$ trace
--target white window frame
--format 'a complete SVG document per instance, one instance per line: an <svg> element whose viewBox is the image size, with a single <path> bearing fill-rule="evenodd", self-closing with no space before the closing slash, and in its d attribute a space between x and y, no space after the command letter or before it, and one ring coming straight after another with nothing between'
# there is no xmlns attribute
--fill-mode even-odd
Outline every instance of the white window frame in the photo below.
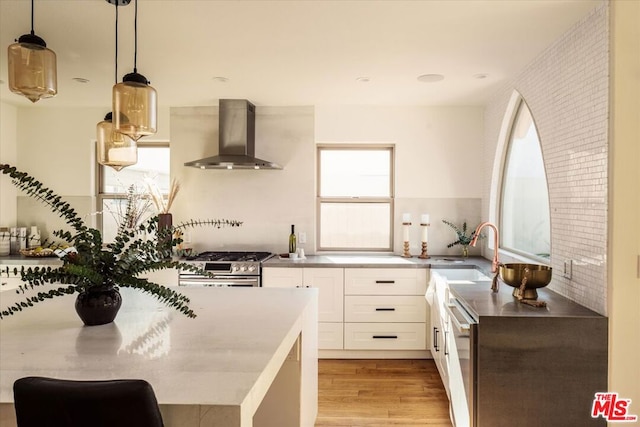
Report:
<svg viewBox="0 0 640 427"><path fill-rule="evenodd" d="M331 144L323 143L317 144L316 155L316 165L317 169L316 186L316 215L317 251L336 252L393 252L394 232L393 222L394 216L395 176L395 144ZM378 151L387 149L390 153L389 197L321 197L321 152L324 150L374 150ZM321 225L322 221L321 214L322 203L388 203L390 212L389 225L389 241L387 246L378 248L342 247L325 247L321 246L321 238L322 234Z"/></svg>
<svg viewBox="0 0 640 427"><path fill-rule="evenodd" d="M500 177L498 185L499 189L496 200L498 229L503 231L504 211L504 199L506 170L512 143L514 128L518 122L518 119L523 107L528 109L531 116L540 149L544 168L544 153L542 149L542 143L536 122L533 113L522 96L515 92L512 101L515 101L507 112L510 116L508 130L505 136L503 150L502 159L500 167ZM551 240L549 250L549 257L542 257L532 253L516 248L504 245L502 232L498 243L499 247L494 249L516 256L524 260L529 260L545 264L550 263L551 251ZM546 195L547 199L549 199L548 179L546 179L546 169L545 167ZM551 213L549 210L549 221L551 221Z"/></svg>
<svg viewBox="0 0 640 427"><path fill-rule="evenodd" d="M97 161L97 156L95 161L96 179L96 206L97 212L102 212L102 214L97 215L96 222L97 229L102 233L103 231L103 217L106 213L102 211L105 200L116 199L126 199L127 195L126 193L111 193L103 192L104 185L104 172L108 166L100 165ZM156 147L165 147L170 149L170 145L169 141L138 141L137 143L138 147L147 147L151 148Z"/></svg>

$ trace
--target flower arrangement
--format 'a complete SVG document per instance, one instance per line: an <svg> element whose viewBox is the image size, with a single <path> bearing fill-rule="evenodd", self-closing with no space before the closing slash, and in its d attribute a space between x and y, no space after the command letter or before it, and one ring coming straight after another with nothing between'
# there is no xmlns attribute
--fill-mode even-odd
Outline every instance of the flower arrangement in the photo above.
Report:
<svg viewBox="0 0 640 427"><path fill-rule="evenodd" d="M76 309L81 296L124 287L134 288L152 295L160 301L189 317L196 317L195 313L189 307L189 299L173 290L139 277L141 274L169 268L177 268L201 274L208 274L192 265L171 259L171 249L182 241L171 237L186 228L203 226L226 227L237 227L241 225L240 221L221 219L191 220L165 228L159 228L158 214L138 224L131 219L135 209L126 209L124 224L119 225L116 237L112 243L104 244L99 230L88 227L72 207L60 197L33 177L7 164L0 164L0 171L11 178L13 184L28 195L40 201L62 217L71 230L56 230L52 234L68 244L69 248L61 253L63 265L56 268L24 268L20 273L24 284L16 291L23 294L43 284L61 284L56 288L48 288L0 311L0 318L19 312L47 299L79 292ZM100 296L99 303L103 303L107 297ZM169 209L170 203L164 206ZM178 192L174 189L173 196Z"/></svg>
<svg viewBox="0 0 640 427"><path fill-rule="evenodd" d="M458 239L452 242L447 245L447 249L457 245L463 245L463 256L468 256L468 246L471 242L475 236L475 227L472 233L467 236L467 223L468 222L464 221L461 228L451 222L446 220L442 220L442 222L451 227L455 231ZM484 237L481 233L478 238L482 238Z"/></svg>

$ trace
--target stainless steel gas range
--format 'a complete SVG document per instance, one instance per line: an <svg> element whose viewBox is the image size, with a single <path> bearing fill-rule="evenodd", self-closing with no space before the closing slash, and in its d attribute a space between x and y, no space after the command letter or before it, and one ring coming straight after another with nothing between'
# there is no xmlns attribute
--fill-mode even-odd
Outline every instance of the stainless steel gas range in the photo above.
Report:
<svg viewBox="0 0 640 427"><path fill-rule="evenodd" d="M210 287L261 287L262 263L275 255L268 252L222 252L208 251L192 257L187 257L183 262L194 265L208 272L213 276L200 275L189 271L180 270L178 286Z"/></svg>

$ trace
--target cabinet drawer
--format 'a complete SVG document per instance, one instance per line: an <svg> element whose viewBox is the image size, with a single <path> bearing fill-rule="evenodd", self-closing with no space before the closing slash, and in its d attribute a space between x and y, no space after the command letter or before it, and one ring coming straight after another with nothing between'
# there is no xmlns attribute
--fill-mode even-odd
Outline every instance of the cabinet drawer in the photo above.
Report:
<svg viewBox="0 0 640 427"><path fill-rule="evenodd" d="M318 325L318 348L323 349L340 350L344 348L343 339L344 335L342 322L326 323L328 322L320 322Z"/></svg>
<svg viewBox="0 0 640 427"><path fill-rule="evenodd" d="M345 295L418 295L425 296L427 285L427 269L410 268L386 269L372 269L365 268L361 269L345 269Z"/></svg>
<svg viewBox="0 0 640 427"><path fill-rule="evenodd" d="M424 323L426 320L426 301L424 297L420 296L345 296L345 321L350 322L420 322Z"/></svg>
<svg viewBox="0 0 640 427"><path fill-rule="evenodd" d="M344 332L345 349L350 350L422 350L426 349L426 336L425 323L345 323Z"/></svg>

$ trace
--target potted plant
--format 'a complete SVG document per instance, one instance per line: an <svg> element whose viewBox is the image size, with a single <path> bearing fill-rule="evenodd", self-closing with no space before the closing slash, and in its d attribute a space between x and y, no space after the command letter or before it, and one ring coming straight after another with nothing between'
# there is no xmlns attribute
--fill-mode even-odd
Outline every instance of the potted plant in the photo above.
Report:
<svg viewBox="0 0 640 427"><path fill-rule="evenodd" d="M457 245L461 245L463 250L462 255L467 258L468 255L468 247L471 242L475 236L475 227L472 233L467 236L467 225L466 221L464 221L461 228L451 222L446 220L442 220L442 222L451 227L455 231L458 239L448 244L447 247L450 248ZM480 239L484 237L481 233L479 236Z"/></svg>
<svg viewBox="0 0 640 427"><path fill-rule="evenodd" d="M222 227L236 227L242 225L239 221L222 219L192 220L163 228L159 227L158 214L134 226L119 226L113 243L104 244L99 230L88 227L72 207L59 196L27 173L20 171L8 164L0 164L0 171L11 178L12 183L23 192L43 203L62 217L71 230L57 230L52 233L70 247L58 253L64 265L56 268L23 268L20 274L25 284L16 291L23 294L43 284L61 284L56 288L51 288L29 296L25 295L25 299L0 311L0 319L51 298L77 293L76 310L85 324L95 325L113 322L121 303L118 287L134 288L150 294L162 302L189 317L197 316L190 308L188 298L169 288L138 277L142 274L168 268L178 268L202 274L208 273L192 265L171 259L171 251L181 240L172 238L175 232L191 227L207 226ZM135 209L126 209L123 223L131 225L131 218L125 217L134 214Z"/></svg>

